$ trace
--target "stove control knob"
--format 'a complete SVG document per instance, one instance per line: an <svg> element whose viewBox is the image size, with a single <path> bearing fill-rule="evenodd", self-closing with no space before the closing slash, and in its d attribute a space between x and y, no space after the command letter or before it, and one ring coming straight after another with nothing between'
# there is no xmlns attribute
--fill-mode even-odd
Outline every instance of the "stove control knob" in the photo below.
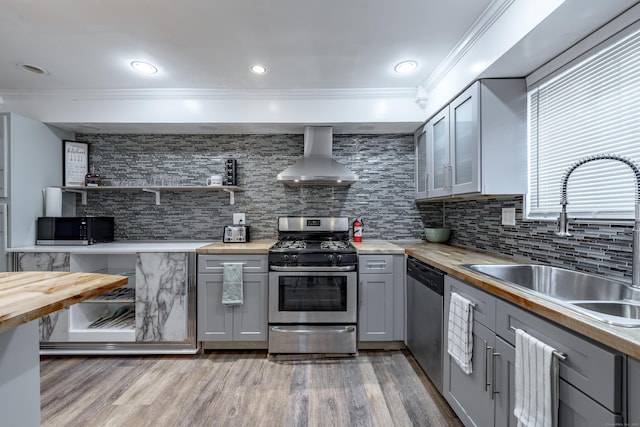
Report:
<svg viewBox="0 0 640 427"><path fill-rule="evenodd" d="M327 257L328 261L333 263L334 259L334 258L333 254L331 254L327 255Z"/></svg>
<svg viewBox="0 0 640 427"><path fill-rule="evenodd" d="M289 261L289 255L285 254L283 257L285 262Z"/></svg>
<svg viewBox="0 0 640 427"><path fill-rule="evenodd" d="M336 260L337 258L337 262L338 264L341 263L342 259L342 255L337 255Z"/></svg>
<svg viewBox="0 0 640 427"><path fill-rule="evenodd" d="M297 262L298 258L298 255L292 255L292 260L293 262Z"/></svg>

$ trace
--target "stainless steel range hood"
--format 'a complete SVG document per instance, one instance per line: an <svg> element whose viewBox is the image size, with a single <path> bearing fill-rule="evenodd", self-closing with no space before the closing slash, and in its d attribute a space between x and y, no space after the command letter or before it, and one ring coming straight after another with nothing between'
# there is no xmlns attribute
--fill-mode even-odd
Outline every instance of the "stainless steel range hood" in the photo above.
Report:
<svg viewBox="0 0 640 427"><path fill-rule="evenodd" d="M315 127L309 126L304 129L304 157L291 166L287 168L277 176L277 180L287 185L349 185L358 180L358 176L336 161L332 157L333 132L332 127L326 126Z"/></svg>

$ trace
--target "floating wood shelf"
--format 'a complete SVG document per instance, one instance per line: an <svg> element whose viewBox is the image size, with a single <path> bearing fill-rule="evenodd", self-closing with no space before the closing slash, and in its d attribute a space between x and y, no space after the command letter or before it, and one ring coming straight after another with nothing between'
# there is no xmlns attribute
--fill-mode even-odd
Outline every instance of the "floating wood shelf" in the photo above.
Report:
<svg viewBox="0 0 640 427"><path fill-rule="evenodd" d="M87 192L92 191L140 191L149 192L155 194L155 204L160 206L160 193L174 191L223 191L229 193L231 206L235 204L235 193L245 191L241 188L236 186L222 186L218 187L210 186L105 186L89 187L83 186L74 187L62 186L61 189L66 192L80 193L82 197L81 205L87 205Z"/></svg>

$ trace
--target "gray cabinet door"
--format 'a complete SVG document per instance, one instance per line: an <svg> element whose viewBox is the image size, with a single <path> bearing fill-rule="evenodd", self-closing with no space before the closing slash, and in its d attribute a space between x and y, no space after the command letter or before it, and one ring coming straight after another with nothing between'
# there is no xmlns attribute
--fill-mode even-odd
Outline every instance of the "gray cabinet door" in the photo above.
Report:
<svg viewBox="0 0 640 427"><path fill-rule="evenodd" d="M199 274L197 281L197 300L198 308L197 337L199 341L233 341L233 307L222 304L222 286L223 276L220 274Z"/></svg>
<svg viewBox="0 0 640 427"><path fill-rule="evenodd" d="M496 361L496 372L495 379L496 383L495 406L496 414L495 427L513 427L517 426L517 420L514 415L515 399L515 381L514 377L515 367L515 348L499 337L496 337L496 353L498 353Z"/></svg>
<svg viewBox="0 0 640 427"><path fill-rule="evenodd" d="M229 306L222 304L223 274L198 274L198 310L197 335L199 341L266 341L268 325L268 301L267 297L268 287L266 274L243 274L243 304L238 306Z"/></svg>
<svg viewBox="0 0 640 427"><path fill-rule="evenodd" d="M394 303L394 283L392 274L360 274L360 280L359 297L360 301L359 308L359 325L358 323L359 340L364 341L393 341L394 323L393 313Z"/></svg>
<svg viewBox="0 0 640 427"><path fill-rule="evenodd" d="M423 126L415 134L415 198L418 200L423 199L427 197L427 184L428 180L427 167L427 133Z"/></svg>
<svg viewBox="0 0 640 427"><path fill-rule="evenodd" d="M243 278L243 305L233 307L233 340L238 341L266 341L268 338L268 274L245 274Z"/></svg>
<svg viewBox="0 0 640 427"><path fill-rule="evenodd" d="M628 414L626 424L630 426L635 425L640 425L640 360L628 357L628 391L627 400Z"/></svg>
<svg viewBox="0 0 640 427"><path fill-rule="evenodd" d="M473 340L472 373L468 375L464 373L454 360L446 353L447 347L445 338L444 371L444 377L443 392L445 397L463 423L467 426L476 426L480 427L493 426L495 417L494 408L494 402L490 388L491 366L491 353L494 347L495 337L493 332L477 322L473 324Z"/></svg>
<svg viewBox="0 0 640 427"><path fill-rule="evenodd" d="M452 194L459 194L480 192L480 140L479 97L480 83L476 82L455 99L450 105L449 109L450 115L450 160L449 177Z"/></svg>

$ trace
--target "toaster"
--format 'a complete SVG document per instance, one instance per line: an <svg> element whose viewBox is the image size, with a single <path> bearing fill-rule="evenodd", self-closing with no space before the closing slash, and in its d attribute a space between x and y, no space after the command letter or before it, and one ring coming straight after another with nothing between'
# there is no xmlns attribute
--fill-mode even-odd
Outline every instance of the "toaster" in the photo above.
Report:
<svg viewBox="0 0 640 427"><path fill-rule="evenodd" d="M250 241L250 227L245 225L230 225L224 227L223 240L224 243L245 243Z"/></svg>

